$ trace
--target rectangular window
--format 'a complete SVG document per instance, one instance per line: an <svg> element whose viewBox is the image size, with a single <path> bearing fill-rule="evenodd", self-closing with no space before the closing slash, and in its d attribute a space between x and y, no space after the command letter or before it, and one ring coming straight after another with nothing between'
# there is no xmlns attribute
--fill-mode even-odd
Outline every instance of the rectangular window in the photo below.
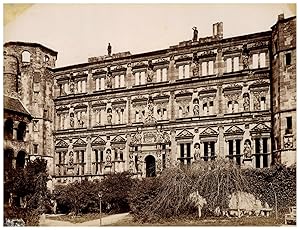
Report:
<svg viewBox="0 0 300 230"><path fill-rule="evenodd" d="M232 59L231 58L227 58L226 61L226 71L227 73L232 72Z"/></svg>
<svg viewBox="0 0 300 230"><path fill-rule="evenodd" d="M145 72L141 72L141 84L145 84L146 83L145 79L146 81L145 76Z"/></svg>
<svg viewBox="0 0 300 230"><path fill-rule="evenodd" d="M98 150L95 150L95 162L99 162L98 155Z"/></svg>
<svg viewBox="0 0 300 230"><path fill-rule="evenodd" d="M179 66L179 79L183 79L184 74L183 70L183 66L181 66L183 65Z"/></svg>
<svg viewBox="0 0 300 230"><path fill-rule="evenodd" d="M209 73L207 74L212 75L214 74L214 62L213 61L209 61L208 71Z"/></svg>
<svg viewBox="0 0 300 230"><path fill-rule="evenodd" d="M190 77L189 74L190 76L189 71L189 65L185 65L184 70L184 72L185 78L189 78Z"/></svg>
<svg viewBox="0 0 300 230"><path fill-rule="evenodd" d="M163 169L166 168L166 154L162 154L162 165Z"/></svg>
<svg viewBox="0 0 300 230"><path fill-rule="evenodd" d="M268 138L263 138L263 153L268 153Z"/></svg>
<svg viewBox="0 0 300 230"><path fill-rule="evenodd" d="M286 53L285 56L285 64L287 65L291 65L291 53Z"/></svg>
<svg viewBox="0 0 300 230"><path fill-rule="evenodd" d="M70 93L69 92L68 85L68 83L65 83L64 86L65 95L66 94Z"/></svg>
<svg viewBox="0 0 300 230"><path fill-rule="evenodd" d="M157 69L156 72L156 78L157 82L161 82L161 69Z"/></svg>
<svg viewBox="0 0 300 230"><path fill-rule="evenodd" d="M82 81L82 93L86 93L86 81Z"/></svg>
<svg viewBox="0 0 300 230"><path fill-rule="evenodd" d="M184 156L184 144L180 144L180 157L183 158Z"/></svg>
<svg viewBox="0 0 300 230"><path fill-rule="evenodd" d="M38 153L38 144L33 144L33 153L36 154Z"/></svg>
<svg viewBox="0 0 300 230"><path fill-rule="evenodd" d="M207 76L207 62L202 62L202 67L201 65L202 69L202 76Z"/></svg>
<svg viewBox="0 0 300 230"><path fill-rule="evenodd" d="M164 68L162 71L162 81L167 81L168 80L167 77L167 68Z"/></svg>
<svg viewBox="0 0 300 230"><path fill-rule="evenodd" d="M77 84L77 93L81 93L81 81L78 81Z"/></svg>
<svg viewBox="0 0 300 230"><path fill-rule="evenodd" d="M139 72L136 72L135 75L135 85L139 85L140 83L140 76Z"/></svg>
<svg viewBox="0 0 300 230"><path fill-rule="evenodd" d="M100 81L101 90L104 90L105 88L105 82L103 76Z"/></svg>
<svg viewBox="0 0 300 230"><path fill-rule="evenodd" d="M210 145L211 151L211 155L212 159L211 157L212 161L214 158L213 158L215 155L215 142L211 142Z"/></svg>
<svg viewBox="0 0 300 230"><path fill-rule="evenodd" d="M255 140L255 152L256 154L260 154L260 139L258 138L256 139Z"/></svg>
<svg viewBox="0 0 300 230"><path fill-rule="evenodd" d="M253 69L259 68L258 67L258 54L253 54L253 64L252 65Z"/></svg>
<svg viewBox="0 0 300 230"><path fill-rule="evenodd" d="M260 103L261 110L265 110L266 108L266 98L265 97L261 97L261 105Z"/></svg>
<svg viewBox="0 0 300 230"><path fill-rule="evenodd" d="M229 145L229 150L228 151L229 159L233 159L233 140L230 140L228 141Z"/></svg>
<svg viewBox="0 0 300 230"><path fill-rule="evenodd" d="M125 77L122 73L122 75L120 75L120 87L124 87L125 85Z"/></svg>
<svg viewBox="0 0 300 230"><path fill-rule="evenodd" d="M292 117L286 117L286 128L287 126L286 130L286 134L292 134Z"/></svg>
<svg viewBox="0 0 300 230"><path fill-rule="evenodd" d="M119 88L120 87L119 84L119 75L116 75L115 78L115 88Z"/></svg>
<svg viewBox="0 0 300 230"><path fill-rule="evenodd" d="M189 143L186 144L187 148L187 157L191 157L191 144Z"/></svg>
<svg viewBox="0 0 300 230"><path fill-rule="evenodd" d="M260 159L261 155L257 155L256 154L255 159L256 168L260 168Z"/></svg>
<svg viewBox="0 0 300 230"><path fill-rule="evenodd" d="M208 142L204 142L204 161L208 161Z"/></svg>
<svg viewBox="0 0 300 230"><path fill-rule="evenodd" d="M236 140L236 153L237 157L236 155L236 161L237 165L241 165L241 157L239 155L241 154L240 149L241 141L240 140Z"/></svg>
<svg viewBox="0 0 300 230"><path fill-rule="evenodd" d="M260 68L262 68L266 67L266 53L260 53Z"/></svg>
<svg viewBox="0 0 300 230"><path fill-rule="evenodd" d="M96 78L96 91L98 91L100 87L100 79L98 78Z"/></svg>
<svg viewBox="0 0 300 230"><path fill-rule="evenodd" d="M120 151L120 160L123 161L123 151Z"/></svg>
<svg viewBox="0 0 300 230"><path fill-rule="evenodd" d="M239 71L239 57L234 57L233 62L234 60L234 71Z"/></svg>
<svg viewBox="0 0 300 230"><path fill-rule="evenodd" d="M103 151L100 151L100 162L103 162L104 160L104 158Z"/></svg>

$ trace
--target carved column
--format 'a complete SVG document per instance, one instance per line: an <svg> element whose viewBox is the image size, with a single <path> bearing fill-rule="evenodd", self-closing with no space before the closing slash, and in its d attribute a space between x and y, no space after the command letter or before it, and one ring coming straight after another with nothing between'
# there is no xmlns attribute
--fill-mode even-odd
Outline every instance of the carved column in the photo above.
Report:
<svg viewBox="0 0 300 230"><path fill-rule="evenodd" d="M175 165L177 157L177 144L175 138L176 133L175 130L171 130L170 132L171 148L171 152L170 157L171 161L171 165Z"/></svg>
<svg viewBox="0 0 300 230"><path fill-rule="evenodd" d="M204 157L204 144L201 140L200 145L200 156L203 157Z"/></svg>
<svg viewBox="0 0 300 230"><path fill-rule="evenodd" d="M128 125L132 124L131 111L132 106L131 101L131 97L128 97L127 100L127 117L126 115L127 119L126 123L130 124Z"/></svg>
<svg viewBox="0 0 300 230"><path fill-rule="evenodd" d="M224 158L226 154L225 155L224 140L224 128L223 126L219 126L218 129L219 133L218 138L218 154L216 151L215 154L216 156L220 156ZM215 146L215 150L217 150L216 148Z"/></svg>
<svg viewBox="0 0 300 230"><path fill-rule="evenodd" d="M170 91L170 113L171 117L170 117L172 121L174 121L176 116L175 109L175 98L174 91Z"/></svg>
<svg viewBox="0 0 300 230"><path fill-rule="evenodd" d="M263 140L264 139L260 138L260 154L263 154ZM263 166L263 155L258 156L260 157L260 168L264 167Z"/></svg>
<svg viewBox="0 0 300 230"><path fill-rule="evenodd" d="M92 153L91 146L91 136L87 136L87 149L86 147L87 155L87 174L91 174L91 151Z"/></svg>
<svg viewBox="0 0 300 230"><path fill-rule="evenodd" d="M92 119L93 121L93 114L94 116L92 109L92 104L93 103L89 102L88 103L87 113L88 113L86 117L87 117L87 126L88 130L90 128L92 128L93 124Z"/></svg>

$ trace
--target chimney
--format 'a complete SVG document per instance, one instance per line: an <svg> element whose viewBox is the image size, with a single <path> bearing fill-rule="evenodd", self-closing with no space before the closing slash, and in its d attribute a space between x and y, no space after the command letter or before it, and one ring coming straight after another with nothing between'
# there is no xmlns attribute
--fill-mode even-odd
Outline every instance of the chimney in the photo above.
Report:
<svg viewBox="0 0 300 230"><path fill-rule="evenodd" d="M284 19L284 14L283 13L279 15L278 16L278 21L280 21Z"/></svg>
<svg viewBox="0 0 300 230"><path fill-rule="evenodd" d="M223 22L219 22L218 24L217 22L217 35L219 38L223 38Z"/></svg>
<svg viewBox="0 0 300 230"><path fill-rule="evenodd" d="M217 35L217 27L218 23L214 23L213 26L213 37L216 37Z"/></svg>

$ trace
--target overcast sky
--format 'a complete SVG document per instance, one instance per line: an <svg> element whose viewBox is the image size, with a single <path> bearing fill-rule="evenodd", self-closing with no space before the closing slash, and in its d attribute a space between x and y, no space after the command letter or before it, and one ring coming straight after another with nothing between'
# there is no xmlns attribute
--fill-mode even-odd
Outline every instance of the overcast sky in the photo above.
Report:
<svg viewBox="0 0 300 230"><path fill-rule="evenodd" d="M200 37L212 36L212 23L223 21L224 37L228 37L269 30L272 25L276 22L278 14L284 13L286 18L295 15L290 5L282 4L176 4L171 5L163 4L126 5L116 4L112 5L96 4L36 4L25 11L4 27L4 41L24 41L40 43L58 52L57 67L87 62L88 57L105 55L107 51L107 43L111 43L113 53L129 51L133 54L167 48L171 45L177 44L181 41L192 39L192 27L197 26Z"/></svg>

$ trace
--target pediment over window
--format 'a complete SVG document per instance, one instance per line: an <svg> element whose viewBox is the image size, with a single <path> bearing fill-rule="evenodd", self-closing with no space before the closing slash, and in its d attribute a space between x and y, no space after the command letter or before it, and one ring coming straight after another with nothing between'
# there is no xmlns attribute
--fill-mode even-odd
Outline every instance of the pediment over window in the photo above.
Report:
<svg viewBox="0 0 300 230"><path fill-rule="evenodd" d="M175 98L182 97L192 97L193 93L194 92L190 92L187 90L183 90L179 91L179 92L175 94Z"/></svg>
<svg viewBox="0 0 300 230"><path fill-rule="evenodd" d="M68 110L70 109L66 106L64 105L62 106L61 106L57 108L56 107L56 111L61 111Z"/></svg>
<svg viewBox="0 0 300 230"><path fill-rule="evenodd" d="M81 104L77 104L74 108L75 109L83 108L87 108L88 106L86 104L80 103Z"/></svg>
<svg viewBox="0 0 300 230"><path fill-rule="evenodd" d="M210 87L206 87L208 88L201 89L198 94L200 95L203 94L215 94L217 91L218 90Z"/></svg>
<svg viewBox="0 0 300 230"><path fill-rule="evenodd" d="M121 136L119 135L115 137L111 140L111 143L126 143L126 140Z"/></svg>
<svg viewBox="0 0 300 230"><path fill-rule="evenodd" d="M85 141L80 138L76 140L73 144L73 146L79 146L77 147L82 146L86 146L87 144Z"/></svg>
<svg viewBox="0 0 300 230"><path fill-rule="evenodd" d="M224 135L242 135L244 134L244 130L243 130L240 128L234 125L232 126L225 131Z"/></svg>
<svg viewBox="0 0 300 230"><path fill-rule="evenodd" d="M269 87L270 85L270 83L264 80L260 80L262 79L258 80L253 83L249 86L250 89L255 88L262 88Z"/></svg>
<svg viewBox="0 0 300 230"><path fill-rule="evenodd" d="M216 131L209 127L208 127L203 131L201 132L199 136L202 137L214 137L218 136L218 132L216 132Z"/></svg>
<svg viewBox="0 0 300 230"><path fill-rule="evenodd" d="M266 125L262 123L259 124L258 124L253 128L250 130L251 135L253 133L267 133L271 132L271 128Z"/></svg>
<svg viewBox="0 0 300 230"><path fill-rule="evenodd" d="M189 139L194 137L194 135L190 132L187 130L185 129L179 133L176 137L176 139Z"/></svg>
<svg viewBox="0 0 300 230"><path fill-rule="evenodd" d="M95 75L105 75L106 73L106 71L102 69L98 69L92 74Z"/></svg>
<svg viewBox="0 0 300 230"><path fill-rule="evenodd" d="M119 98L115 100L111 103L114 104L126 104L127 101L121 98Z"/></svg>
<svg viewBox="0 0 300 230"><path fill-rule="evenodd" d="M106 106L106 103L102 101L97 101L93 103L92 106L93 107L101 107Z"/></svg>
<svg viewBox="0 0 300 230"><path fill-rule="evenodd" d="M99 145L106 145L106 142L99 136L93 140L91 144L92 146Z"/></svg>
<svg viewBox="0 0 300 230"><path fill-rule="evenodd" d="M55 148L68 148L69 145L64 141L62 140L61 140L57 141L57 143L55 144Z"/></svg>
<svg viewBox="0 0 300 230"><path fill-rule="evenodd" d="M223 92L230 91L241 91L243 87L241 85L237 84L232 84L228 86L226 86L223 90Z"/></svg>

